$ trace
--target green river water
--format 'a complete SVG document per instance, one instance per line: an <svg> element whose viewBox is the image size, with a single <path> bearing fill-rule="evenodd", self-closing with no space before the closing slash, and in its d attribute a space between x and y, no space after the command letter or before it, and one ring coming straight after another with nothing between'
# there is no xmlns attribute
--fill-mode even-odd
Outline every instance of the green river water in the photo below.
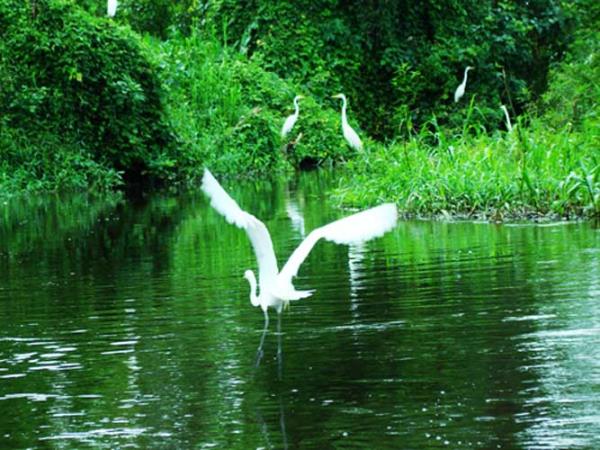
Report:
<svg viewBox="0 0 600 450"><path fill-rule="evenodd" d="M266 337L262 362L256 369L254 362L263 327L262 311L251 306L243 271L257 266L247 236L215 213L200 193L175 196L160 194L140 198L101 201L79 196L20 198L0 203L0 448L331 449L523 448L544 449L600 448L600 230L589 223L504 224L404 221L382 238L351 248L327 242L319 243L302 266L295 284L300 289L317 289L311 298L294 303L282 315L282 358L278 361L275 319ZM271 232L280 266L310 230L350 213L337 208L328 198L329 176L309 173L290 183L268 182L224 184L241 206L265 222Z"/></svg>

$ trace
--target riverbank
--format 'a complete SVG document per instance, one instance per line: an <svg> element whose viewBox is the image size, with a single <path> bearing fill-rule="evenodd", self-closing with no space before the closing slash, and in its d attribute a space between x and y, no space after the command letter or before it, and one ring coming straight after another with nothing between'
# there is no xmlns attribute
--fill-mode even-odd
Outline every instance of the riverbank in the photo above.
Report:
<svg viewBox="0 0 600 450"><path fill-rule="evenodd" d="M598 105L600 77L596 6L582 19L583 6L553 12L569 18L544 49L552 52L553 70L543 57L536 66L540 73L520 73L508 70L530 54L506 56L507 71L492 64L497 56L484 45L476 44L478 66L460 103L451 102L455 78L449 71L460 62L443 48L435 48L441 58L410 67L398 60L385 83L390 99L377 90L382 73L343 78L349 49L332 41L327 44L341 53L335 55L320 47L321 17L302 17L313 25L304 31L310 38L298 50L321 61L314 70L302 65L297 73L278 60L264 59L278 48L281 37L268 34L259 39L265 31L252 28L248 37L237 27L235 32L248 41L230 40L215 17L243 13L214 10L213 25L177 26L153 35L137 28L134 12L126 5L117 19L107 19L97 10L61 1L40 1L35 11L17 0L0 0L0 23L8 24L0 33L0 161L0 197L36 192L86 191L99 194L131 186L196 188L205 166L221 177L264 178L290 175L305 168L336 167L340 176L339 187L331 192L341 205L365 207L384 201L395 201L406 216L483 218L493 220L546 217L572 219L600 216L600 117ZM340 129L340 104L329 95L343 90L349 97L349 121L365 142L365 152L354 152L345 142ZM297 123L286 138L279 134L296 94L304 94ZM507 104L515 126L511 132L505 124L500 102ZM361 57L375 66L381 55L365 54ZM421 68L434 63L442 73L432 74ZM516 21L534 11L514 11ZM347 27L354 12L343 9ZM566 39L566 32L577 24L579 31ZM504 37L514 39L520 32L508 30ZM175 8L176 17L187 17L188 12ZM369 32L360 37L370 43ZM389 45L401 42L399 35ZM561 52L569 44L566 58Z"/></svg>
<svg viewBox="0 0 600 450"><path fill-rule="evenodd" d="M600 146L600 128L598 120L587 122L576 132L568 126L550 132L544 123L535 120L526 127L519 127L511 132L499 132L489 136L484 133L471 137L446 137L442 131L417 135L408 141L386 146L373 144L344 168L339 187L335 192L341 203L361 207L385 201L392 201L398 204L401 211L410 216L455 216L496 220L548 217L569 219L598 216L600 212L600 169L598 157Z"/></svg>
<svg viewBox="0 0 600 450"><path fill-rule="evenodd" d="M483 218L489 220L537 219L541 218L572 219L600 217L600 112L598 87L600 79L600 32L584 30L577 35L566 59L551 72L549 87L537 110L518 119L513 130L490 133L479 126L476 119L467 120L460 132L451 134L432 121L417 132L410 130L410 138L387 146L372 143L345 167L336 195L341 203L361 207L384 201L394 201L407 216ZM477 117L476 107L468 117Z"/></svg>

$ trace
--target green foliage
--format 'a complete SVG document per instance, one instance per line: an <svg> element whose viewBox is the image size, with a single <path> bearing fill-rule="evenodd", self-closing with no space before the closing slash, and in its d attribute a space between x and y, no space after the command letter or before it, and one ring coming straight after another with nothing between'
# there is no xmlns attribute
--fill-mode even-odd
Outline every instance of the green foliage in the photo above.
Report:
<svg viewBox="0 0 600 450"><path fill-rule="evenodd" d="M146 33L161 39L167 39L172 29L187 34L191 31L193 24L199 21L206 6L203 0L118 0L117 14L112 20L122 24L127 24L138 33ZM103 17L107 15L107 0L64 0L73 2L91 14Z"/></svg>
<svg viewBox="0 0 600 450"><path fill-rule="evenodd" d="M50 191L54 190L69 191L81 191L106 192L122 184L121 174L105 162L97 162L90 153L75 143L68 143L55 134L40 130L35 134L13 129L0 125L0 195L25 191Z"/></svg>
<svg viewBox="0 0 600 450"><path fill-rule="evenodd" d="M408 1L366 3L362 1L339 2L328 0L272 1L260 0L242 4L234 0L220 0L205 4L204 28L221 30L228 43L284 78L294 80L321 99L340 90L346 93L363 128L376 138L393 136L398 132L399 120L409 119L417 128L435 116L440 125L461 128L465 117L464 105L475 95L481 125L488 127L502 119L497 106L512 99L518 111L545 89L548 64L559 56L574 16L581 11L560 0L536 0L525 3L512 1L460 2L454 0ZM455 105L452 98L466 65L474 66L463 102ZM506 81L502 75L503 68L507 75Z"/></svg>
<svg viewBox="0 0 600 450"><path fill-rule="evenodd" d="M108 189L128 180L146 176L156 180L196 180L206 164L216 173L239 175L285 171L306 165L330 165L356 157L344 142L340 127L340 103L329 96L343 90L349 98L349 119L366 143L366 153L349 165L346 181L351 188L339 193L345 201L364 204L390 198L403 204L407 212L509 215L516 212L566 215L599 214L598 149L598 27L599 7L591 0L552 0L465 2L446 0L384 2L292 1L273 2L121 0L116 18L106 19L106 2L93 0L0 0L0 191L27 189ZM543 92L549 79L551 87L539 103L543 117L521 117L516 130L507 136L494 133L505 122L499 104L508 104L514 117ZM304 94L299 121L284 140L278 135L296 94ZM453 92L462 79L464 65L472 65L466 94L458 105L453 102ZM571 42L571 51L564 64L547 69L561 58L566 44ZM389 139L389 146L371 141L366 135ZM135 31L152 34L142 39Z"/></svg>
<svg viewBox="0 0 600 450"><path fill-rule="evenodd" d="M34 10L31 3L18 0L0 0L0 53L2 60L0 68L0 115L6 127L34 136L39 133L59 135L66 148L73 149L98 165L136 177L147 175L164 178L170 175L175 153L175 140L164 118L160 86L154 66L148 60L137 36L125 29L114 25L110 20L92 17L71 3L57 0L36 0Z"/></svg>
<svg viewBox="0 0 600 450"><path fill-rule="evenodd" d="M317 164L332 163L350 155L342 138L338 112L325 108L310 97L302 100L300 118L289 136L282 140L279 135L285 117L292 112L294 96L300 93L300 89L263 69L255 62L246 60L243 56L222 46L214 37L194 33L190 36L176 35L164 43L153 42L157 59L163 61L162 76L167 95L170 120L184 144L181 148L190 162L184 169L191 180L201 173L203 164L209 165L214 172L242 175L247 173L281 171L309 160ZM289 146L287 151L281 147L296 139L301 132L302 136L296 146Z"/></svg>
<svg viewBox="0 0 600 450"><path fill-rule="evenodd" d="M547 122L554 127L561 128L569 124L578 127L587 121L600 121L600 107L598 101L600 97L600 32L594 29L580 31L565 62L551 72L550 77L550 88L543 98L542 110Z"/></svg>
<svg viewBox="0 0 600 450"><path fill-rule="evenodd" d="M452 214L498 218L546 215L563 217L600 216L600 117L598 104L600 80L598 53L598 14L591 14L595 19L587 19L590 28L582 28L576 35L566 60L551 71L549 89L542 101L542 116L519 120L512 133L489 135L481 125L478 108L472 102L466 110L466 119L461 133L453 135L432 120L415 132L409 118L404 120L410 136L406 142L385 146L379 145L370 153L350 164L338 196L345 202L363 205L392 200L397 202L406 213L419 215Z"/></svg>
<svg viewBox="0 0 600 450"><path fill-rule="evenodd" d="M158 38L165 39L168 37L170 29L175 27L182 31L190 28L192 23L196 18L194 13L198 8L201 2L198 0L180 0L176 1L168 0L120 0L119 5L118 14L114 17L117 21L130 24L133 29L141 33L148 33Z"/></svg>

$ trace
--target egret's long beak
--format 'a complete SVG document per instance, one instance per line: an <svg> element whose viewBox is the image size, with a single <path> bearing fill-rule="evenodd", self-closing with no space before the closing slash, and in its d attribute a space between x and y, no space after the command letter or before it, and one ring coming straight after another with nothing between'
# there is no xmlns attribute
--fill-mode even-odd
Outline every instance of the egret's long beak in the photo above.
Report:
<svg viewBox="0 0 600 450"><path fill-rule="evenodd" d="M341 98L341 94L335 94L337 95L332 95L331 98Z"/></svg>

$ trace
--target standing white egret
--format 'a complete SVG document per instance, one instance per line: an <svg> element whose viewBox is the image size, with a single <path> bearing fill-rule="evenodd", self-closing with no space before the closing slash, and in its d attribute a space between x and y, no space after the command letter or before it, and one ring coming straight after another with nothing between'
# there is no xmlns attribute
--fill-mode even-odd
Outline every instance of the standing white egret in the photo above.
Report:
<svg viewBox="0 0 600 450"><path fill-rule="evenodd" d="M501 105L501 109L503 110L505 116L507 129L508 132L511 132L513 127L512 126L512 125L508 111L505 105Z"/></svg>
<svg viewBox="0 0 600 450"><path fill-rule="evenodd" d="M294 99L293 104L294 102L295 112L287 117L281 130L281 137L285 137L291 130L295 124L298 118L299 114L299 106L298 101L304 97L298 94Z"/></svg>
<svg viewBox="0 0 600 450"><path fill-rule="evenodd" d="M265 325L258 350L257 365L260 360L263 345L269 322L267 307L273 307L278 312L278 331L280 331L282 308L291 301L309 297L314 291L297 291L291 281L297 274L300 266L317 242L322 238L340 244L353 244L363 242L382 235L394 227L397 220L397 210L395 204L388 203L355 214L328 224L312 231L295 250L279 272L271 238L265 225L254 216L242 210L220 185L207 168L205 169L202 184L202 190L211 199L211 206L224 216L227 221L245 230L250 240L258 262L260 292L257 294L257 282L253 271L248 270L243 274L250 286L250 301L253 306L260 306L264 313Z"/></svg>
<svg viewBox="0 0 600 450"><path fill-rule="evenodd" d="M454 95L454 101L457 102L461 99L465 92L466 85L467 81L467 75L469 70L473 69L473 67L469 66L467 66L464 73L464 77L462 82L457 88Z"/></svg>
<svg viewBox="0 0 600 450"><path fill-rule="evenodd" d="M108 17L113 17L115 16L118 4L118 1L116 0L108 0L107 5L107 13Z"/></svg>
<svg viewBox="0 0 600 450"><path fill-rule="evenodd" d="M347 102L346 98L344 94L338 94L331 97L334 98L339 98L343 100L341 114L343 135L346 140L350 146L356 150L361 151L363 147L362 143L358 135L353 128L349 125L346 114Z"/></svg>

